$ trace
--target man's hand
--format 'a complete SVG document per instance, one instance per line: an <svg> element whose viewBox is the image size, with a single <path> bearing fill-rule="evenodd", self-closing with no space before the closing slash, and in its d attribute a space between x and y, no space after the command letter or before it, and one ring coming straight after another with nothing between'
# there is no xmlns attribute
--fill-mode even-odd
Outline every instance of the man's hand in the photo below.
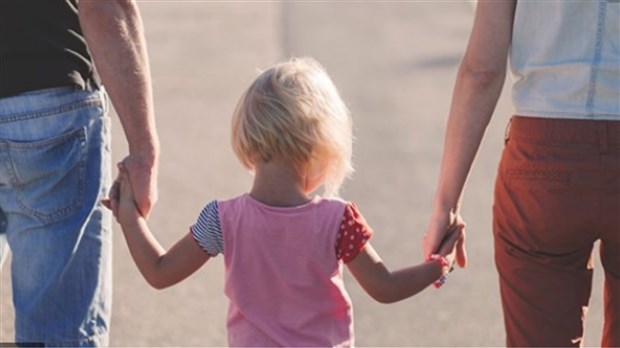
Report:
<svg viewBox="0 0 620 348"><path fill-rule="evenodd" d="M137 206L142 216L147 217L157 199L157 169L159 150L159 143L156 130L150 70L142 20L136 1L130 0L120 0L116 1L78 1L78 12L81 28L98 72L122 125L129 147L129 155L123 161L133 188ZM114 211L114 199L103 200L103 203ZM118 194L118 184L114 184L110 194L111 198Z"/></svg>
<svg viewBox="0 0 620 348"><path fill-rule="evenodd" d="M121 170L126 171L127 180L131 182L132 192L138 212L146 219L149 215L158 198L157 183L157 164L149 164L152 163L137 156L128 155L119 165L119 173L110 189L109 196L101 202L114 213L114 217L118 219L118 213L120 196L121 174Z"/></svg>
<svg viewBox="0 0 620 348"><path fill-rule="evenodd" d="M133 155L128 155L122 162L127 172L128 178L131 183L133 193L137 208L141 215L146 219L150 214L152 208L158 200L157 180L158 169L157 164L147 158Z"/></svg>

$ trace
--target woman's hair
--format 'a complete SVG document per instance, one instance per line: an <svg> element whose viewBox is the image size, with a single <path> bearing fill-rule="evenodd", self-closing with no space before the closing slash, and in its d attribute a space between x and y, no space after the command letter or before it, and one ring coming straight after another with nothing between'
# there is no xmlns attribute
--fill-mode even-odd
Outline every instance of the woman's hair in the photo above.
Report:
<svg viewBox="0 0 620 348"><path fill-rule="evenodd" d="M350 114L332 81L322 66L313 58L293 58L288 61L282 62L261 73L242 96L233 114L232 127L232 145L235 153L243 165L249 170L253 170L256 164L261 162L280 161L290 164L300 176L309 180L323 179L326 195L336 195L343 180L353 172L351 161L352 151L352 123Z"/></svg>

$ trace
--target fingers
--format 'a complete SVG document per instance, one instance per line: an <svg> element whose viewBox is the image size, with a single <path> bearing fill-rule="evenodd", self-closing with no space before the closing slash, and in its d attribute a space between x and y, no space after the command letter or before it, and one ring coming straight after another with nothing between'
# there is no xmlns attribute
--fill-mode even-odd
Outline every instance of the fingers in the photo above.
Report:
<svg viewBox="0 0 620 348"><path fill-rule="evenodd" d="M131 180L129 176L126 168L123 162L119 162L118 165L119 172L120 188L120 199L127 202L134 202L133 187L131 183Z"/></svg>
<svg viewBox="0 0 620 348"><path fill-rule="evenodd" d="M436 215L432 218L431 223L423 239L423 249L424 259L428 259L432 253L442 253L442 246L444 246L447 239L452 236L454 231L461 231L465 229L465 224L460 215L452 212L449 214ZM450 243L451 249L454 245L454 243Z"/></svg>
<svg viewBox="0 0 620 348"><path fill-rule="evenodd" d="M120 177L117 177L113 183L110 189L109 194L109 200L113 202L114 201L118 201L118 200L120 196Z"/></svg>
<svg viewBox="0 0 620 348"><path fill-rule="evenodd" d="M101 202L104 206L112 211L115 218L117 217L118 207L118 203L120 196L120 181L118 177L113 183L109 190L108 197L101 200Z"/></svg>
<svg viewBox="0 0 620 348"><path fill-rule="evenodd" d="M450 241L454 242L449 244L451 248L449 252L452 252L455 247L456 255L456 262L460 268L465 268L467 264L467 255L465 246L466 234L466 224L459 215L451 228L455 232L454 235L458 238ZM452 243L456 242L456 245Z"/></svg>
<svg viewBox="0 0 620 348"><path fill-rule="evenodd" d="M437 214L432 217L430 224L423 238L423 252L424 260L426 260L433 254L437 253L441 246L441 242L444 238L448 230L447 227L450 223L449 216L442 214Z"/></svg>
<svg viewBox="0 0 620 348"><path fill-rule="evenodd" d="M126 173L131 183L132 191L136 205L142 216L147 217L150 213L151 210L157 199L156 168L146 165L133 157L129 156L122 161Z"/></svg>
<svg viewBox="0 0 620 348"><path fill-rule="evenodd" d="M466 266L467 262L467 257L465 247L465 231L466 225L461 216L456 212L451 212L448 214L434 214L429 227L423 241L424 255L426 260L432 254L437 253L447 258L451 263L454 262L462 268Z"/></svg>
<svg viewBox="0 0 620 348"><path fill-rule="evenodd" d="M450 246L453 247L457 242L459 240L462 238L464 232L463 228L455 228L450 230L450 232L445 243Z"/></svg>
<svg viewBox="0 0 620 348"><path fill-rule="evenodd" d="M101 200L101 202L107 209L112 210L111 205L111 200L109 198L105 198Z"/></svg>
<svg viewBox="0 0 620 348"><path fill-rule="evenodd" d="M136 211L136 206L133 193L133 189L127 168L123 162L117 164L118 170L118 175L111 187L109 193L109 197L101 200L101 203L107 208L111 210L116 220L119 220L120 215L123 213L125 217L129 211L133 215L132 211Z"/></svg>
<svg viewBox="0 0 620 348"><path fill-rule="evenodd" d="M446 228L451 231L458 230L462 231L466 228L466 224L460 215L451 213L450 222L449 226Z"/></svg>
<svg viewBox="0 0 620 348"><path fill-rule="evenodd" d="M429 258L431 254L432 254L436 253L440 243L439 242L444 236L445 235L440 235L437 233L428 233L428 232L424 235L423 240L423 250L424 258L425 260Z"/></svg>
<svg viewBox="0 0 620 348"><path fill-rule="evenodd" d="M462 233L462 229L458 229L452 228L445 236L443 241L441 243L440 247L439 254L444 255L451 254L454 250L458 240L461 238Z"/></svg>
<svg viewBox="0 0 620 348"><path fill-rule="evenodd" d="M458 235L458 239L456 241L456 262L460 268L465 268L467 264L467 255L465 246L466 232L466 224L463 220L460 214L455 214L452 224L450 228L454 230L459 231Z"/></svg>
<svg viewBox="0 0 620 348"><path fill-rule="evenodd" d="M463 231L460 237L457 242L456 249L456 260L459 267L464 268L467 266L467 255L465 245L466 234L464 230Z"/></svg>

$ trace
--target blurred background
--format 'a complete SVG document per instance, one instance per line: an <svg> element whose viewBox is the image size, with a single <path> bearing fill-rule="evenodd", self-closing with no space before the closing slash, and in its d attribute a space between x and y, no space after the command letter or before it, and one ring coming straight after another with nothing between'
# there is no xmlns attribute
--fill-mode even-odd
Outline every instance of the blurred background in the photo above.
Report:
<svg viewBox="0 0 620 348"><path fill-rule="evenodd" d="M475 9L470 1L335 1L331 2L165 1L139 1L145 26L151 64L158 126L161 140L160 200L151 217L150 226L166 248L186 233L207 201L235 196L250 190L251 176L238 163L229 145L230 117L240 95L262 69L290 56L313 56L325 66L351 110L355 124L354 177L346 182L341 196L356 203L374 230L373 244L391 270L421 262L421 240L427 226L441 158L444 130L457 66L465 48ZM503 142L504 129L512 111L509 102L510 88L506 85L469 180L462 213L468 225L469 267L452 273L442 290L431 288L410 299L391 305L376 304L346 273L347 285L354 304L356 342L360 346L504 346L503 321L492 248L491 211L495 173ZM111 346L226 346L225 324L227 300L223 292L223 258L213 259L187 281L161 292L148 287L131 260L118 224L114 226L114 297ZM600 345L601 315L601 266L595 254L595 276L585 341L587 347ZM0 342L14 340L9 262L2 269L0 289ZM112 113L114 162L125 157L126 142L116 116Z"/></svg>

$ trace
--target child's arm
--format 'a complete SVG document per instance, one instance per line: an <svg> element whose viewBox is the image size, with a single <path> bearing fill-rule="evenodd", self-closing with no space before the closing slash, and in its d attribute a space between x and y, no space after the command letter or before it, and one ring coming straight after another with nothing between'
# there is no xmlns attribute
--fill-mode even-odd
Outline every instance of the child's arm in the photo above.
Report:
<svg viewBox="0 0 620 348"><path fill-rule="evenodd" d="M120 164L120 192L118 200L116 216L121 226L132 257L138 268L148 283L155 288L162 289L178 283L192 274L208 260L210 256L196 243L190 231L166 252L150 231L145 219L140 215L135 204L128 176L124 167Z"/></svg>
<svg viewBox="0 0 620 348"><path fill-rule="evenodd" d="M443 273L443 267L437 262L428 262L406 268L396 271L390 272L369 242L365 246L354 259L347 263L348 268L365 291L372 297L379 302L384 303L393 303L411 297L424 289L439 279ZM439 254L445 256L450 266L454 261L454 251L456 243L461 235L461 229L453 232L445 241L442 245Z"/></svg>
<svg viewBox="0 0 620 348"><path fill-rule="evenodd" d="M131 254L134 261L147 282L156 289L162 289L173 285L183 280L192 274L208 261L209 256L195 241L191 233L187 233L183 238L178 241L166 252L152 234L148 227L144 218L140 217L134 221L121 223L122 228Z"/></svg>

